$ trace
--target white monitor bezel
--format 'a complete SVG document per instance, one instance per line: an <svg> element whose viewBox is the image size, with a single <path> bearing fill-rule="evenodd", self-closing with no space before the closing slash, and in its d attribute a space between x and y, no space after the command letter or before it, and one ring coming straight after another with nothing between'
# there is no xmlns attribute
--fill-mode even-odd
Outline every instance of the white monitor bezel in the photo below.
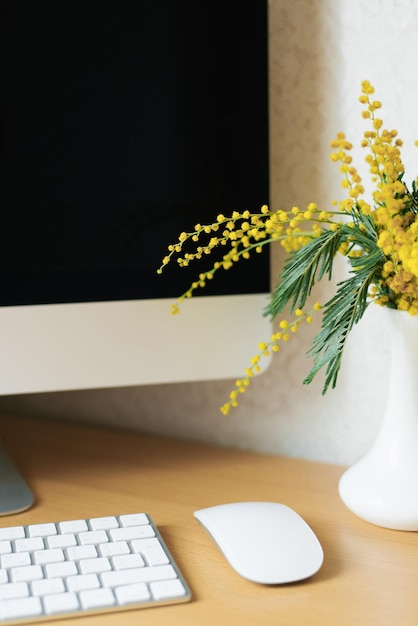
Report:
<svg viewBox="0 0 418 626"><path fill-rule="evenodd" d="M170 309L173 299L141 300L0 307L0 350L4 357L0 361L0 391L2 395L166 383L236 378L241 377L251 358L258 351L258 342L268 340L271 330L270 321L262 315L268 300L269 294L246 294L248 295L204 296L193 298L183 303L180 314L170 315ZM267 358L262 365L267 366Z"/></svg>

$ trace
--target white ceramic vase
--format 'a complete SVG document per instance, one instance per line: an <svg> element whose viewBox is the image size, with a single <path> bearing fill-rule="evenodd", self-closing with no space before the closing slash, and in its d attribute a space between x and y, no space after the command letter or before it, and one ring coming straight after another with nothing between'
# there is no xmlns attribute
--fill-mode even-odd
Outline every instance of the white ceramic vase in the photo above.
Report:
<svg viewBox="0 0 418 626"><path fill-rule="evenodd" d="M393 529L414 531L418 530L418 316L412 316L405 312L386 308L381 311L388 317L388 331L391 348L391 364L387 402L379 434L374 444L366 455L343 474L339 484L339 493L346 506L359 517L373 524Z"/></svg>

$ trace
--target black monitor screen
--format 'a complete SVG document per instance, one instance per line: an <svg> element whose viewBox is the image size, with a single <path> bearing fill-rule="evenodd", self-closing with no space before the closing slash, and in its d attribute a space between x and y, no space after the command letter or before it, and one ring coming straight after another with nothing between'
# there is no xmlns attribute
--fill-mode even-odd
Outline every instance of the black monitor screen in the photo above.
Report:
<svg viewBox="0 0 418 626"><path fill-rule="evenodd" d="M267 3L263 1L121 0L1 0L0 11L0 305L144 298L174 296L183 291L198 268L185 271L167 268L166 278L155 273L169 242L175 241L180 231L192 228L196 222L213 221L219 212L259 208L268 198ZM251 263L212 283L211 292L240 293L269 290L268 254L255 255Z"/></svg>

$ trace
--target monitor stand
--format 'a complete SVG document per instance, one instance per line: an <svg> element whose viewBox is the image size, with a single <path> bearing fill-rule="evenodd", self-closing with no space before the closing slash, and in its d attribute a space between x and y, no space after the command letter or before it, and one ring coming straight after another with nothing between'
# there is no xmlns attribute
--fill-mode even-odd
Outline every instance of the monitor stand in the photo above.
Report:
<svg viewBox="0 0 418 626"><path fill-rule="evenodd" d="M21 512L31 507L34 502L34 496L8 456L0 442L0 515L6 515Z"/></svg>

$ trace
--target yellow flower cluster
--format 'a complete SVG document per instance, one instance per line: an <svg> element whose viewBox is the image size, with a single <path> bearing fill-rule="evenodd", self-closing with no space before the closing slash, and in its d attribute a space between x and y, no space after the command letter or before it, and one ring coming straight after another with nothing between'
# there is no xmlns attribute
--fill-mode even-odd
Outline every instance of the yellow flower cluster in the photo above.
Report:
<svg viewBox="0 0 418 626"><path fill-rule="evenodd" d="M373 130L365 133L362 145L368 148L370 153L365 159L377 184L373 196L375 207L372 216L379 233L377 243L387 260L383 267L381 279L389 288L391 295L379 295L376 300L385 306L390 299L396 308L408 311L412 314L418 314L418 233L417 212L410 210L411 197L402 179L404 171L400 150L402 142L397 136L397 130L386 130L382 128L383 122L374 113L381 107L381 102L369 99L375 89L365 80L362 85L362 95L359 101L367 106L362 116L372 120Z"/></svg>
<svg viewBox="0 0 418 626"><path fill-rule="evenodd" d="M228 249L220 260L214 262L211 268L199 274L198 279L191 284L186 292L179 297L180 302L191 297L196 289L205 287L208 280L212 279L219 269L228 270L241 259L249 259L252 252L260 253L265 245L278 240L287 252L297 251L322 232L321 226L325 224L332 229L338 227L332 220L334 213L319 210L316 204L310 203L304 211L294 206L290 211L277 210L273 212L264 204L259 213L252 213L247 210L241 213L234 210L231 216L218 215L216 221L211 224L196 224L193 231L180 233L177 243L168 246L168 253L163 259L157 273L161 274L165 266L176 256L179 267L186 267L193 261L202 259L206 255L210 255L216 250L223 247ZM196 244L192 251L187 249L189 243ZM178 313L178 306L173 306L172 313Z"/></svg>
<svg viewBox="0 0 418 626"><path fill-rule="evenodd" d="M319 303L315 303L311 312L306 312L300 309L295 309L295 318L292 322L283 318L279 323L277 332L272 334L269 342L261 342L258 347L260 352L252 358L249 367L246 368L244 376L236 381L235 387L231 392L228 400L220 409L223 414L227 415L231 409L237 407L240 394L245 393L249 386L254 375L260 371L260 362L263 357L269 357L271 353L280 351L280 342L286 342L290 339L291 333L296 333L302 322L312 323L314 311L318 311L322 308Z"/></svg>
<svg viewBox="0 0 418 626"><path fill-rule="evenodd" d="M332 229L335 225L331 221L334 213L319 210L315 203L309 203L305 210L300 210L297 206L292 207L291 212L281 211L277 212L278 219L284 224L289 224L284 230L284 234L280 241L285 250L290 253L300 249L306 245L314 237L319 236L322 231L320 224L329 224ZM301 228L301 224L305 225L305 229Z"/></svg>
<svg viewBox="0 0 418 626"><path fill-rule="evenodd" d="M341 186L348 191L348 197L340 201L339 208L342 212L350 213L356 203L360 206L364 214L370 214L371 207L360 197L364 192L364 188L361 182L361 178L357 170L352 164L352 157L348 153L353 147L351 143L347 141L344 133L340 132L330 145L335 150L330 156L332 161L341 163L340 167L340 171L343 175Z"/></svg>
<svg viewBox="0 0 418 626"><path fill-rule="evenodd" d="M361 145L370 151L365 159L377 188L373 192L373 207L363 199L364 188L357 170L352 164L352 158L349 153L353 146L346 138L344 133L339 133L331 145L334 150L331 154L332 161L340 163L340 170L343 175L342 187L348 191L348 196L339 202L338 207L342 213L352 214L354 208L366 216L370 214L378 232L377 244L387 259L383 266L379 283L383 289L375 288L369 293L375 302L384 305L389 303L399 309L406 310L413 314L418 314L418 233L417 212L409 210L411 202L411 196L402 180L404 169L400 151L403 142L397 137L397 131L383 129L383 120L376 116L376 111L382 107L381 102L371 98L374 93L374 88L369 81L363 81L360 102L366 106L361 115L372 122L372 130L366 131ZM352 246L346 241L340 248L340 252L352 257L364 255L368 250Z"/></svg>

